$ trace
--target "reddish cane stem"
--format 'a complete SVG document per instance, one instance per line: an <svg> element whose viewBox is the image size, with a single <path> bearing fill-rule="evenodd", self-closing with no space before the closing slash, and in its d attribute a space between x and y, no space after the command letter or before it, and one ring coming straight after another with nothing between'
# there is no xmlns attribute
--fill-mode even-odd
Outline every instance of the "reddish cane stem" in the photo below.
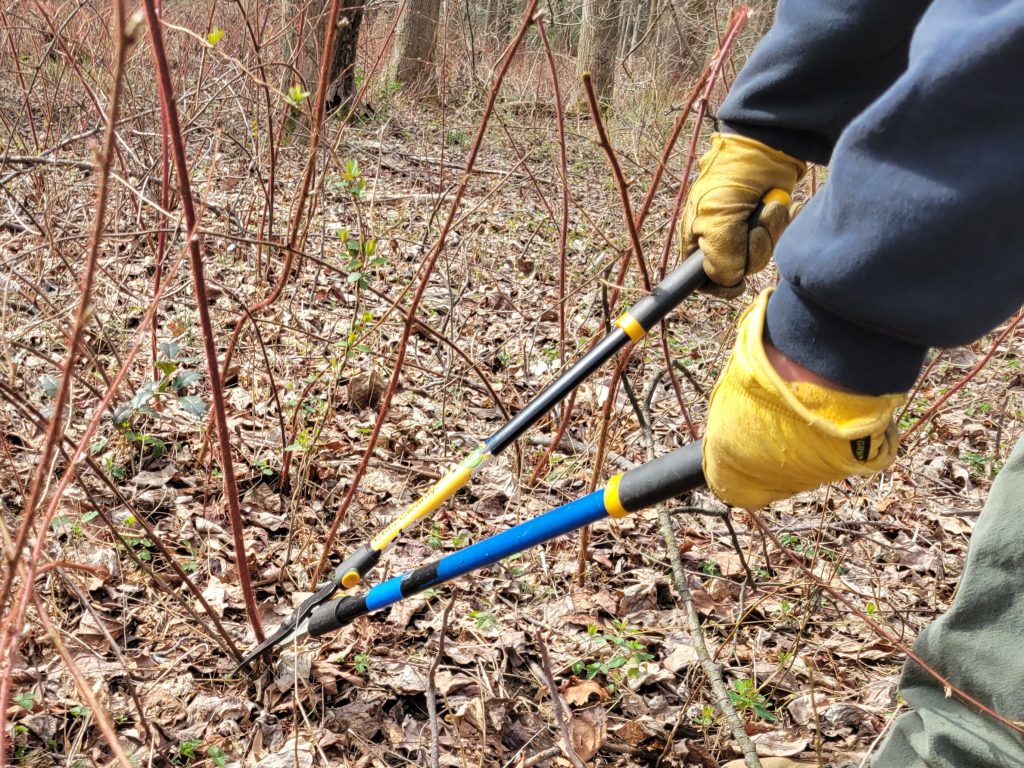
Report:
<svg viewBox="0 0 1024 768"><path fill-rule="evenodd" d="M244 531L233 464L215 337L209 310L197 218L192 196L186 155L160 23L153 0L143 0L158 79L158 91L164 117L170 136L182 207L186 224L186 236L194 289L210 383L212 403L220 448L225 497L227 502L236 561L236 569L248 616L258 641L262 642L264 635L256 604L245 550Z"/></svg>

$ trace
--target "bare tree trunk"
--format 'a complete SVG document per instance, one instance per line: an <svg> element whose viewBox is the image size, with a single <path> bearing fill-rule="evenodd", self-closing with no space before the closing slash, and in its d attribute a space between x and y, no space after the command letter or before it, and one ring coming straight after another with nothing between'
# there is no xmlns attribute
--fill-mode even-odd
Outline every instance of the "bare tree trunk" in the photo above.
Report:
<svg viewBox="0 0 1024 768"><path fill-rule="evenodd" d="M503 48L508 44L512 29L513 3L509 0L490 0L487 6L487 32L493 41L496 48Z"/></svg>
<svg viewBox="0 0 1024 768"><path fill-rule="evenodd" d="M433 60L440 9L440 0L407 0L406 6L398 25L396 40L391 66L391 80L412 86L423 85L433 74L434 64Z"/></svg>
<svg viewBox="0 0 1024 768"><path fill-rule="evenodd" d="M632 32L632 37L630 43L630 50L635 49L640 43L646 33L648 25L650 5L650 0L638 0L637 5L635 23Z"/></svg>
<svg viewBox="0 0 1024 768"><path fill-rule="evenodd" d="M584 0L580 35L579 52L577 58L577 71L580 76L586 72L590 72L597 97L602 104L610 103L614 90L617 45L622 8L622 0Z"/></svg>
<svg viewBox="0 0 1024 768"><path fill-rule="evenodd" d="M283 75L282 90L286 92L294 84L300 84L304 91L311 91L317 81L322 51L325 27L331 0L282 0L282 10L286 23L293 33L285 41L287 59L291 66ZM365 0L341 0L338 36L325 103L329 111L349 104L355 95L355 69L359 31L362 23Z"/></svg>
<svg viewBox="0 0 1024 768"><path fill-rule="evenodd" d="M706 53L714 37L715 23L712 0L661 0L656 34L658 58L662 65L659 75L662 79L683 83L695 76L706 57Z"/></svg>

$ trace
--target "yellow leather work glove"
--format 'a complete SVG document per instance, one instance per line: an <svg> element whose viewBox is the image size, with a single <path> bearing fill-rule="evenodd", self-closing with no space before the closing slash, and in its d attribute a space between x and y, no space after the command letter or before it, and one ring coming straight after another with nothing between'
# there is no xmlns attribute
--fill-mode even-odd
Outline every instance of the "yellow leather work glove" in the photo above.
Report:
<svg viewBox="0 0 1024 768"><path fill-rule="evenodd" d="M903 403L904 394L873 396L847 393L813 383L784 381L767 357L763 341L765 315L771 289L762 292L740 319L737 340L728 364L712 391L703 450L703 466L708 485L720 499L736 507L755 508L851 475L872 475L895 461L899 435L891 421L893 411Z"/></svg>
<svg viewBox="0 0 1024 768"><path fill-rule="evenodd" d="M767 265L775 244L789 222L790 213L787 205L775 202L765 204L756 227L750 227L750 216L765 194L774 189L781 189L791 195L797 183L807 171L806 163L753 139L734 134L712 134L711 149L699 161L700 172L689 192L681 219L681 242L684 253L688 255L700 247L705 253L704 269L711 283L702 290L724 298L739 296L745 289L744 276L761 270Z"/></svg>

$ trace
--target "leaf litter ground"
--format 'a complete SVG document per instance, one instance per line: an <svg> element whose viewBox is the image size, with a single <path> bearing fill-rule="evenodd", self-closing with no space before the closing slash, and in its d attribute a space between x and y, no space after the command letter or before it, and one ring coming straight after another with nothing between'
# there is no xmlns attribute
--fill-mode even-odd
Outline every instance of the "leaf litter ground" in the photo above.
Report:
<svg viewBox="0 0 1024 768"><path fill-rule="evenodd" d="M245 677L231 677L232 660L181 603L203 612L140 522L145 519L243 651L256 642L245 618L217 471L203 450L205 381L187 274L170 285L158 332L165 385L145 391L145 365L89 452L117 493L84 471L53 525L47 557L87 568L50 570L38 585L75 659L140 764L274 766L427 764L432 740L427 698L436 693L441 766L567 765L555 706L578 756L591 765L715 766L737 755L710 700L676 596L654 512L594 527L587 574L576 581L576 535L360 620L322 642L300 642ZM242 477L246 542L264 625L270 630L305 597L332 517L365 445L400 333L398 306L438 228L473 126L449 124L441 180L437 121L395 108L345 133L343 171L330 171L302 262L283 296L259 321L260 339L246 333L228 377L229 424ZM518 150L492 130L460 218L428 288L389 421L334 548L334 563L390 520L504 420L482 377L514 413L559 371L557 169L553 130L523 127L521 114L515 127ZM751 520L735 513L739 552L719 516L688 511L675 515L679 545L708 640L749 730L763 755L858 759L901 707L895 686L902 656L752 529ZM877 478L851 481L774 506L765 516L782 543L812 573L908 642L952 600L970 533L989 484L1023 425L1020 350L1013 336L907 447L894 469ZM381 581L583 494L591 474L609 373L606 369L580 389L570 428L535 487L526 482L555 430L550 418L390 551L372 581ZM32 415L45 417L62 344L61 317L76 298L76 274L30 233L6 231L2 247L6 259L4 327L10 386L30 407L3 406L5 460L0 466L2 512L13 528L42 435ZM570 360L603 332L604 269L627 247L614 190L586 120L576 120L569 147L574 199L569 241L566 357ZM15 760L27 766L105 761L102 739L42 629L32 622L13 666ZM223 342L240 306L264 296L269 286L238 218L255 193L242 156L227 147L197 163L195 185L207 198L205 243L214 311ZM149 287L149 244L127 220L113 222L83 378L99 390L138 324ZM669 348L686 369L684 392L691 416L699 425L739 307L700 296L688 300L669 322ZM689 441L657 342L636 349L625 374L638 393L651 394L651 419L659 453ZM975 365L995 337L939 355L901 420L904 430ZM604 478L645 458L639 422L622 392L616 392ZM47 169L50 188L63 187L63 231L87 232L91 178L79 170ZM645 233L649 260L661 249L672 194L660 197ZM302 146L284 148L279 183L293 185L301 169ZM640 191L654 161L653 149L626 152ZM75 388L71 437L97 400L85 386ZM645 148L643 132L613 124L617 144ZM696 493L689 507L719 513L722 507L706 493ZM15 280L30 263L43 300ZM547 651L559 701L551 701L540 645ZM142 565L161 575L177 598L157 586ZM118 538L101 522L96 505L114 520ZM284 457L290 462L288 487L280 483ZM631 276L627 300L640 295Z"/></svg>

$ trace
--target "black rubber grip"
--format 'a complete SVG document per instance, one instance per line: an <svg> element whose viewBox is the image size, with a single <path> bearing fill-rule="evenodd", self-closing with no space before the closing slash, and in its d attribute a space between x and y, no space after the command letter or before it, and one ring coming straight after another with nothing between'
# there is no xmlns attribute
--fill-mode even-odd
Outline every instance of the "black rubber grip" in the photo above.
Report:
<svg viewBox="0 0 1024 768"><path fill-rule="evenodd" d="M620 502L627 511L632 512L646 508L699 487L705 483L702 467L701 441L697 441L652 461L628 471L621 478L618 488Z"/></svg>
<svg viewBox="0 0 1024 768"><path fill-rule="evenodd" d="M360 616L368 613L365 596L349 596L336 599L318 607L314 610L309 619L308 630L310 636L317 637L345 626Z"/></svg>
<svg viewBox="0 0 1024 768"><path fill-rule="evenodd" d="M373 549L369 544L364 544L343 561L335 570L336 583L341 584L344 576L348 573L354 571L359 574L360 580L377 565L381 556L381 552Z"/></svg>
<svg viewBox="0 0 1024 768"><path fill-rule="evenodd" d="M653 288L651 293L637 301L628 311L646 331L649 331L688 296L706 283L708 279L703 269L703 251L697 250Z"/></svg>

